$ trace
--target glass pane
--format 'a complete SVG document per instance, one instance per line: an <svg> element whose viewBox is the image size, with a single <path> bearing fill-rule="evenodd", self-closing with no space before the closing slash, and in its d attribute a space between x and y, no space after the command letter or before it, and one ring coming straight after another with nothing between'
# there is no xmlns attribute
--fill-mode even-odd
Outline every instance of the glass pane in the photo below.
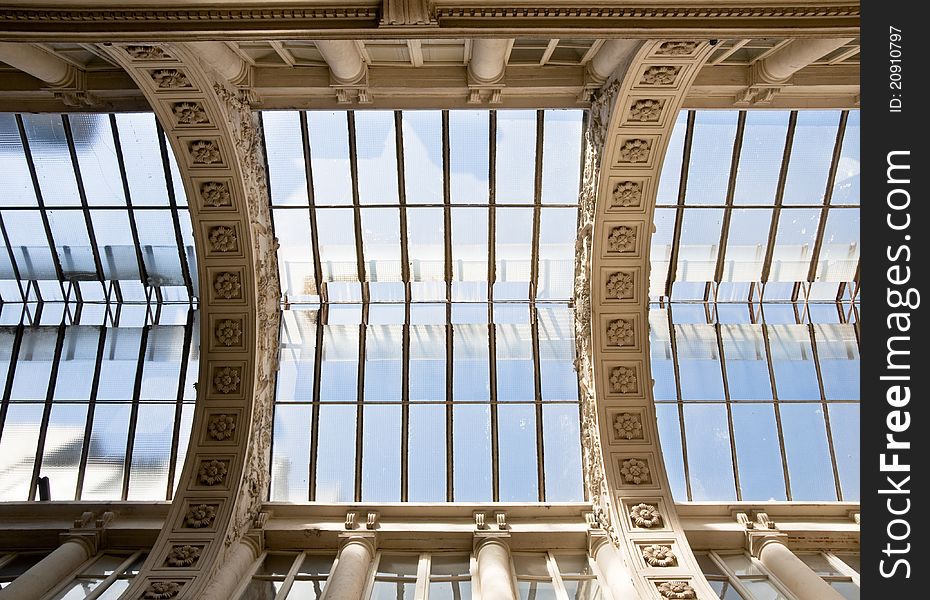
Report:
<svg viewBox="0 0 930 600"><path fill-rule="evenodd" d="M743 580L742 583L752 595L753 600L788 600L785 596L778 591L771 583L765 580Z"/></svg>
<svg viewBox="0 0 930 600"><path fill-rule="evenodd" d="M411 582L375 581L374 583L370 600L413 600L415 595L416 582Z"/></svg>
<svg viewBox="0 0 930 600"><path fill-rule="evenodd" d="M658 431L667 474L674 499L679 502L689 501L686 488L682 447L681 428L679 414L679 406L674 404L657 404L656 407Z"/></svg>
<svg viewBox="0 0 930 600"><path fill-rule="evenodd" d="M134 215L138 229L142 258L150 284L162 286L173 285L184 285L185 283L181 265L177 239L171 211L162 210L135 210Z"/></svg>
<svg viewBox="0 0 930 600"><path fill-rule="evenodd" d="M108 328L101 367L97 396L98 400L109 400L124 401L133 399L133 391L142 338L142 328Z"/></svg>
<svg viewBox="0 0 930 600"><path fill-rule="evenodd" d="M428 208L421 207L406 209L407 222L408 254L411 281L443 281L445 277L444 218L444 211L440 208Z"/></svg>
<svg viewBox="0 0 930 600"><path fill-rule="evenodd" d="M446 400L446 327L433 325L410 325L410 334L409 394L412 401Z"/></svg>
<svg viewBox="0 0 930 600"><path fill-rule="evenodd" d="M350 172L347 118L347 113L340 111L314 111L307 113L312 161L312 174L315 204L320 205L347 205L352 203L352 188ZM321 227L321 232L326 230Z"/></svg>
<svg viewBox="0 0 930 600"><path fill-rule="evenodd" d="M580 416L577 404L554 404L542 406L545 467L546 500L552 502L583 502L584 496L582 477L582 462L580 448Z"/></svg>
<svg viewBox="0 0 930 600"><path fill-rule="evenodd" d="M96 278L97 270L85 220L83 213L76 211L59 211L49 210L48 216L56 251L65 279L87 280Z"/></svg>
<svg viewBox="0 0 930 600"><path fill-rule="evenodd" d="M354 112L356 132L356 148L358 159L358 176L359 198L361 204L398 204L397 165L397 149L395 139L394 113L390 111L367 110Z"/></svg>
<svg viewBox="0 0 930 600"><path fill-rule="evenodd" d="M402 357L403 339L403 325L367 325L366 332L365 353L366 351L364 397L366 402L401 401L403 365Z"/></svg>
<svg viewBox="0 0 930 600"><path fill-rule="evenodd" d="M155 117L153 113L121 113L116 115L117 128L123 152L126 179L128 180L132 204L136 206L144 205L167 206L168 202L164 167L157 137Z"/></svg>
<svg viewBox="0 0 930 600"><path fill-rule="evenodd" d="M110 584L102 594L98 596L98 600L117 600L128 587L131 582L130 580L122 579L117 579Z"/></svg>
<svg viewBox="0 0 930 600"><path fill-rule="evenodd" d="M358 281L358 273L353 212L349 209L319 209L316 211L319 237L319 251L324 281Z"/></svg>
<svg viewBox="0 0 930 600"><path fill-rule="evenodd" d="M125 200L110 122L107 115L99 114L72 114L68 116L70 122L79 166L88 204L92 206L125 206Z"/></svg>
<svg viewBox="0 0 930 600"><path fill-rule="evenodd" d="M180 365L183 351L184 335L184 326L155 325L150 327L147 337L146 351L143 363L143 370L140 400L176 400L178 396Z"/></svg>
<svg viewBox="0 0 930 600"><path fill-rule="evenodd" d="M401 432L401 406L397 405L373 406L364 406L364 426L362 457L362 497L363 501L384 502L400 502L400 454Z"/></svg>
<svg viewBox="0 0 930 600"><path fill-rule="evenodd" d="M55 352L59 331L59 327L40 327L24 329L10 396L10 400L44 401L48 392L50 375L55 357Z"/></svg>
<svg viewBox="0 0 930 600"><path fill-rule="evenodd" d="M564 580L563 583L570 600L598 600L602 598L600 587L596 579L586 579L582 580Z"/></svg>
<svg viewBox="0 0 930 600"><path fill-rule="evenodd" d="M765 572L753 561L746 555L741 553L739 554L721 554L719 555L723 562L738 576L746 576L765 575Z"/></svg>
<svg viewBox="0 0 930 600"><path fill-rule="evenodd" d="M657 208L654 213L654 224L655 230L651 238L650 262L651 268L649 293L650 297L656 298L665 295L665 291L671 255L676 215L676 209L668 208Z"/></svg>
<svg viewBox="0 0 930 600"><path fill-rule="evenodd" d="M725 259L723 264L722 281L759 281L762 275L773 211L769 209L734 209L731 214L731 219L729 225Z"/></svg>
<svg viewBox="0 0 930 600"><path fill-rule="evenodd" d="M446 421L446 405L431 405L421 404L409 406L408 478L408 500L412 502L442 502L446 500L446 452L447 444Z"/></svg>
<svg viewBox="0 0 930 600"><path fill-rule="evenodd" d="M685 197L685 204L725 204L729 175L739 111L697 111L695 119L689 166L689 176Z"/></svg>
<svg viewBox="0 0 930 600"><path fill-rule="evenodd" d="M714 400L725 399L717 336L714 325L698 324L674 325L677 348L682 400Z"/></svg>
<svg viewBox="0 0 930 600"><path fill-rule="evenodd" d="M860 596L860 588L850 581L834 581L829 584L847 600L859 600Z"/></svg>
<svg viewBox="0 0 930 600"><path fill-rule="evenodd" d="M272 205L309 205L303 143L301 135L301 114L296 111L262 111L262 121L268 165L268 178ZM275 233L279 235L277 226Z"/></svg>
<svg viewBox="0 0 930 600"><path fill-rule="evenodd" d="M486 405L454 405L453 410L453 433L454 447L453 462L454 484L454 500L458 502L486 502L491 500L491 454L490 431L490 408Z"/></svg>
<svg viewBox="0 0 930 600"><path fill-rule="evenodd" d="M767 325L773 368L778 396L778 400L817 400L821 399L816 369L813 358L808 327L804 325Z"/></svg>
<svg viewBox="0 0 930 600"><path fill-rule="evenodd" d="M836 135L839 118L839 111L799 111L785 187L783 204L822 204L826 189L826 184L836 140Z"/></svg>
<svg viewBox="0 0 930 600"><path fill-rule="evenodd" d="M450 165L450 178L451 200L452 204L487 204L489 193L489 111L465 110L449 111Z"/></svg>
<svg viewBox="0 0 930 600"><path fill-rule="evenodd" d="M515 300L528 298L532 244L533 210L529 208L497 208L496 213L496 266L494 296L495 300Z"/></svg>
<svg viewBox="0 0 930 600"><path fill-rule="evenodd" d="M488 329L487 325L465 324L454 325L453 334L453 398L458 401L467 400L477 400L486 401L490 400Z"/></svg>
<svg viewBox="0 0 930 600"><path fill-rule="evenodd" d="M84 600L88 594L98 587L103 579L82 579L70 583L61 591L52 597L52 600Z"/></svg>
<svg viewBox="0 0 930 600"><path fill-rule="evenodd" d="M860 572L860 555L853 553L838 553L834 555L841 560L849 566L858 573Z"/></svg>
<svg viewBox="0 0 930 600"><path fill-rule="evenodd" d="M504 502L532 502L538 500L536 414L534 405L501 405L498 409L498 429L500 500Z"/></svg>
<svg viewBox="0 0 930 600"><path fill-rule="evenodd" d="M488 208L453 208L451 212L451 226L453 299L461 301L486 301L488 296ZM475 282L468 285L462 285L457 282Z"/></svg>
<svg viewBox="0 0 930 600"><path fill-rule="evenodd" d="M853 325L831 324L815 324L814 331L818 358L823 380L825 399L830 400L858 400L860 396L860 362L858 342Z"/></svg>
<svg viewBox="0 0 930 600"><path fill-rule="evenodd" d="M105 404L97 406L95 410L85 477L81 500L121 500L128 429L131 406L127 404Z"/></svg>
<svg viewBox="0 0 930 600"><path fill-rule="evenodd" d="M582 120L584 111L574 110L546 110L544 116L544 129L542 177L542 196L541 200L543 204L574 204L578 202L581 170Z"/></svg>
<svg viewBox="0 0 930 600"><path fill-rule="evenodd" d="M324 329L320 383L322 401L349 401L354 403L358 398L359 329L357 325L326 325Z"/></svg>
<svg viewBox="0 0 930 600"><path fill-rule="evenodd" d="M283 581L252 580L238 600L273 600L278 592L284 585Z"/></svg>
<svg viewBox="0 0 930 600"><path fill-rule="evenodd" d="M309 469L312 423L312 406L278 404L275 408L274 432L272 452L272 472L271 497L273 501L302 502L309 500Z"/></svg>
<svg viewBox="0 0 930 600"><path fill-rule="evenodd" d="M407 204L439 204L443 202L442 116L441 111L405 111L403 115L403 142L406 200Z"/></svg>
<svg viewBox="0 0 930 600"><path fill-rule="evenodd" d="M450 582L430 582L428 590L429 600L469 600L472 598L471 585L471 581L452 581Z"/></svg>
<svg viewBox="0 0 930 600"><path fill-rule="evenodd" d="M49 280L54 280L58 279L52 254L40 215L38 211L14 211L9 210L0 212L0 216L5 226L12 255L19 269L20 279Z"/></svg>
<svg viewBox="0 0 930 600"><path fill-rule="evenodd" d="M688 112L680 110L675 123L666 152L659 181L657 197L657 205L677 204L680 185L681 170L683 161L683 151L686 134Z"/></svg>
<svg viewBox="0 0 930 600"><path fill-rule="evenodd" d="M76 181L66 139L61 114L24 114L22 118L27 138L38 178L43 200L46 206L80 206L80 201Z"/></svg>
<svg viewBox="0 0 930 600"><path fill-rule="evenodd" d="M831 200L831 204L859 204L860 200L860 113L857 109L849 112L839 161L835 177Z"/></svg>
<svg viewBox="0 0 930 600"><path fill-rule="evenodd" d="M3 157L1 165L4 176L5 204L12 206L37 206L36 197L24 151L15 115L8 113L0 113L0 153Z"/></svg>
<svg viewBox="0 0 930 600"><path fill-rule="evenodd" d="M276 235L280 245L277 254L282 295L296 301L306 300L320 293L315 279L314 266L314 251L311 241L310 214L307 209L276 209L272 211Z"/></svg>
<svg viewBox="0 0 930 600"><path fill-rule="evenodd" d="M91 218L96 238L97 246L105 278L109 280L136 280L140 279L139 267L128 212L115 210L91 210Z"/></svg>
<svg viewBox="0 0 930 600"><path fill-rule="evenodd" d="M44 406L36 404L10 404L0 439L0 470L4 475L0 483L0 501L25 501L29 496L41 421Z"/></svg>
<svg viewBox="0 0 930 600"><path fill-rule="evenodd" d="M535 397L533 352L531 327L528 322L528 315L524 310L522 316L525 323L517 323L499 324L494 326L495 334L497 381L497 401L533 401Z"/></svg>
<svg viewBox="0 0 930 600"><path fill-rule="evenodd" d="M281 315L281 335L277 381L276 401L313 401L314 366L316 351L317 320L319 316L319 310L284 310Z"/></svg>
<svg viewBox="0 0 930 600"><path fill-rule="evenodd" d="M319 411L320 415L316 485L316 500L322 502L352 502L355 497L355 473L356 407L351 405L321 405Z"/></svg>
<svg viewBox="0 0 930 600"><path fill-rule="evenodd" d="M505 204L514 203L534 203L534 194L536 131L537 112L529 110L497 110L497 139L496 202Z"/></svg>
<svg viewBox="0 0 930 600"><path fill-rule="evenodd" d="M775 420L774 408L772 404L751 405L735 404L731 406L742 501L778 501L787 500L779 440Z"/></svg>
<svg viewBox="0 0 930 600"><path fill-rule="evenodd" d="M574 248L577 235L577 208L545 208L540 210L540 226L538 256L537 298L550 300L555 299L565 300L572 296L574 281Z"/></svg>
<svg viewBox="0 0 930 600"><path fill-rule="evenodd" d="M325 581L316 581L298 580L294 581L288 594L287 598L295 600L317 600L322 596L322 592L325 586Z"/></svg>
<svg viewBox="0 0 930 600"><path fill-rule="evenodd" d="M555 600L559 597L556 594L554 585L550 582L536 581L518 581L518 592L521 600Z"/></svg>
<svg viewBox="0 0 930 600"><path fill-rule="evenodd" d="M785 282L808 281L808 275L820 214L820 209L783 209L780 215L773 253L769 281Z"/></svg>
<svg viewBox="0 0 930 600"><path fill-rule="evenodd" d="M732 466L727 407L721 404L685 404L684 409L684 419L688 452L689 474L693 501L703 501L735 499L736 495Z"/></svg>
<svg viewBox="0 0 930 600"><path fill-rule="evenodd" d="M430 576L435 577L460 576L468 576L470 573L470 560L468 554L432 554L430 564Z"/></svg>
<svg viewBox="0 0 930 600"><path fill-rule="evenodd" d="M583 554L554 554L559 571L563 577L569 575L582 575L589 576L594 574L587 556Z"/></svg>
<svg viewBox="0 0 930 600"><path fill-rule="evenodd" d="M287 575L298 555L295 553L268 553L262 564L256 572L255 575L280 576Z"/></svg>
<svg viewBox="0 0 930 600"><path fill-rule="evenodd" d="M302 562L298 571L298 575L311 575L319 577L326 577L330 572L335 558L335 554L307 554Z"/></svg>
<svg viewBox="0 0 930 600"><path fill-rule="evenodd" d="M523 576L544 577L548 578L551 577L548 567L548 562L547 555L542 553L515 553L512 557L516 574L518 577Z"/></svg>
<svg viewBox="0 0 930 600"><path fill-rule="evenodd" d="M829 501L836 500L836 493L825 428L823 410L821 404L782 404L780 408L788 466L792 500L798 501L805 500Z"/></svg>
<svg viewBox="0 0 930 600"><path fill-rule="evenodd" d="M774 204L777 187L784 151L790 113L789 111L750 110L746 112L746 119L734 196L734 204Z"/></svg>
<svg viewBox="0 0 930 600"><path fill-rule="evenodd" d="M844 502L858 502L860 498L860 410L859 404L833 403L828 407L833 444Z"/></svg>
<svg viewBox="0 0 930 600"><path fill-rule="evenodd" d="M68 501L75 499L75 495L86 423L87 405L57 404L52 407L46 434L40 476L48 476L50 481L51 500Z"/></svg>
<svg viewBox="0 0 930 600"><path fill-rule="evenodd" d="M417 575L419 556L416 554L390 554L386 553L381 555L379 562L378 561L377 576L384 575L399 577L416 577Z"/></svg>
<svg viewBox="0 0 930 600"><path fill-rule="evenodd" d="M539 366L542 400L567 400L576 401L578 396L578 378L574 367L575 347L573 324L573 311L565 305L536 307L536 324L539 349Z"/></svg>
<svg viewBox="0 0 930 600"><path fill-rule="evenodd" d="M167 478L174 424L174 416L176 408L175 404L140 404L138 410L127 500L160 499L166 497Z"/></svg>
<svg viewBox="0 0 930 600"><path fill-rule="evenodd" d="M740 595L730 582L725 580L721 581L717 580L712 580L708 582L712 588L717 594L720 600L745 600L742 595Z"/></svg>
<svg viewBox="0 0 930 600"><path fill-rule="evenodd" d="M829 211L823 235L823 241L816 267L815 280L820 281L841 282L854 280L859 263L860 247L860 217L858 209L844 209L834 208Z"/></svg>

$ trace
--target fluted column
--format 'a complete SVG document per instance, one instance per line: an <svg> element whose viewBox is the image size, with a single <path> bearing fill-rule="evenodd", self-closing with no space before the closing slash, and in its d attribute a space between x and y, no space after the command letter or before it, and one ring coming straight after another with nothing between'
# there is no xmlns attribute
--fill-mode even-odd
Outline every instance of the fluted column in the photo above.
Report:
<svg viewBox="0 0 930 600"><path fill-rule="evenodd" d="M325 587L324 596L325 600L360 600L366 584L369 570L374 556L375 548L375 539L374 534L359 534L347 534L346 540L339 553L338 561Z"/></svg>
<svg viewBox="0 0 930 600"><path fill-rule="evenodd" d="M761 61L758 66L758 70L763 79L770 82L779 82L787 79L796 72L849 42L852 38L834 38L832 39L796 39L773 53Z"/></svg>
<svg viewBox="0 0 930 600"><path fill-rule="evenodd" d="M61 582L83 563L96 554L97 549L96 538L92 535L67 536L59 547L0 591L0 599L19 600L37 600Z"/></svg>
<svg viewBox="0 0 930 600"><path fill-rule="evenodd" d="M785 585L798 600L843 600L843 596L834 589L806 564L800 559L778 538L764 540L758 547L757 554L760 561L781 583Z"/></svg>
<svg viewBox="0 0 930 600"><path fill-rule="evenodd" d="M76 68L64 60L32 44L22 43L0 42L0 60L19 70L24 72L52 86L62 86L71 84Z"/></svg>
<svg viewBox="0 0 930 600"><path fill-rule="evenodd" d="M477 560L478 576L481 588L481 597L487 600L516 600L516 595L510 557L510 549L505 537L501 536L481 536L476 539L475 550Z"/></svg>
<svg viewBox="0 0 930 600"><path fill-rule="evenodd" d="M605 534L591 540L591 553L601 573L614 600L637 600L638 596L629 571L624 563L620 554Z"/></svg>

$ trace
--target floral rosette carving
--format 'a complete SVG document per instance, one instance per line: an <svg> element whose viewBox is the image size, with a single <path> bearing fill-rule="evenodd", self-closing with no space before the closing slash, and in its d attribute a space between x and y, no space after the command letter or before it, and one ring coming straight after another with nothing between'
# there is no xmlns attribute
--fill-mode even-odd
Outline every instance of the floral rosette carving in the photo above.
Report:
<svg viewBox="0 0 930 600"><path fill-rule="evenodd" d="M677 565L677 557L672 551L671 546L653 544L642 547L642 556L648 565L654 567L670 567Z"/></svg>
<svg viewBox="0 0 930 600"><path fill-rule="evenodd" d="M167 565L174 567L188 567L193 565L200 557L203 549L199 546L185 545L174 546L167 557Z"/></svg>
<svg viewBox="0 0 930 600"><path fill-rule="evenodd" d="M631 484L638 485L651 483L651 474L646 462L640 459L632 458L622 461L620 472L625 482Z"/></svg>
<svg viewBox="0 0 930 600"><path fill-rule="evenodd" d="M634 291L634 281L632 273L622 272L616 272L609 275L606 285L607 298L618 299L632 298Z"/></svg>
<svg viewBox="0 0 930 600"><path fill-rule="evenodd" d="M633 506L630 510L629 515L634 526L649 529L662 525L662 518L656 506L643 503Z"/></svg>
<svg viewBox="0 0 930 600"><path fill-rule="evenodd" d="M609 322L606 334L609 345L621 347L634 345L634 328L631 320L623 319L616 319Z"/></svg>
<svg viewBox="0 0 930 600"><path fill-rule="evenodd" d="M651 145L648 140L635 138L628 140L621 146L619 153L620 160L624 162L637 163L647 162L650 154Z"/></svg>
<svg viewBox="0 0 930 600"><path fill-rule="evenodd" d="M215 335L218 342L223 345L228 347L240 344L242 337L242 329L240 320L226 319L218 321L215 330Z"/></svg>
<svg viewBox="0 0 930 600"><path fill-rule="evenodd" d="M221 225L210 228L209 234L209 242L211 249L215 252L228 252L235 251L238 246L238 240L235 229L229 226Z"/></svg>
<svg viewBox="0 0 930 600"><path fill-rule="evenodd" d="M624 394L637 392L637 378L634 369L627 367L620 366L612 369L609 378L611 392Z"/></svg>
<svg viewBox="0 0 930 600"><path fill-rule="evenodd" d="M200 190L204 204L215 207L231 206L231 195L228 187L224 182L210 181L202 184Z"/></svg>
<svg viewBox="0 0 930 600"><path fill-rule="evenodd" d="M639 99L631 107L629 117L631 121L648 122L654 122L659 120L663 106L662 101L650 99Z"/></svg>
<svg viewBox="0 0 930 600"><path fill-rule="evenodd" d="M645 70L640 83L652 85L673 85L680 71L680 67L676 66L652 66Z"/></svg>
<svg viewBox="0 0 930 600"><path fill-rule="evenodd" d="M620 181L615 184L612 194L612 201L614 206L623 207L639 206L641 201L642 193L642 185L634 181Z"/></svg>
<svg viewBox="0 0 930 600"><path fill-rule="evenodd" d="M172 109L178 124L185 125L194 125L208 123L209 119L205 110L199 102L179 102L172 105Z"/></svg>
<svg viewBox="0 0 930 600"><path fill-rule="evenodd" d="M670 600L693 600L697 598L695 590L685 581L668 581L657 584L657 589L661 597Z"/></svg>
<svg viewBox="0 0 930 600"><path fill-rule="evenodd" d="M180 586L177 582L169 581L155 581L148 584L143 596L144 600L167 600L176 597L180 592Z"/></svg>
<svg viewBox="0 0 930 600"><path fill-rule="evenodd" d="M636 237L636 230L632 227L623 225L616 227L612 227L607 241L609 250L613 252L631 252L635 249Z"/></svg>
<svg viewBox="0 0 930 600"><path fill-rule="evenodd" d="M232 438L236 427L235 416L227 414L218 414L210 417L208 428L210 436L217 441L223 441Z"/></svg>
<svg viewBox="0 0 930 600"><path fill-rule="evenodd" d="M161 47L148 45L129 45L124 47L124 49L134 60L160 60L169 59L170 57Z"/></svg>
<svg viewBox="0 0 930 600"><path fill-rule="evenodd" d="M238 368L230 367L224 367L217 370L214 376L214 386L217 391L224 394L230 394L238 391L241 383L240 373Z"/></svg>
<svg viewBox="0 0 930 600"><path fill-rule="evenodd" d="M675 56L680 56L692 54L697 46L697 42L693 41L668 41L661 44L656 54L660 55Z"/></svg>
<svg viewBox="0 0 930 600"><path fill-rule="evenodd" d="M639 415L631 413L619 413L614 420L614 428L618 437L629 440L638 439L643 439L643 430L641 420Z"/></svg>
<svg viewBox="0 0 930 600"><path fill-rule="evenodd" d="M238 298L241 290L241 284L239 274L229 272L225 272L217 275L214 281L213 287L218 296L227 299L231 299Z"/></svg>
<svg viewBox="0 0 930 600"><path fill-rule="evenodd" d="M192 87L185 73L176 69L160 69L152 72L151 76L156 86L161 89L184 88Z"/></svg>
<svg viewBox="0 0 930 600"><path fill-rule="evenodd" d="M216 507L204 504L191 507L186 514L184 523L186 527L197 529L211 526L216 516Z"/></svg>
<svg viewBox="0 0 930 600"><path fill-rule="evenodd" d="M198 473L200 483L210 486L221 484L224 480L227 473L227 467L223 461L215 460L202 461Z"/></svg>
<svg viewBox="0 0 930 600"><path fill-rule="evenodd" d="M211 140L196 140L190 144L189 148L192 161L195 164L207 165L216 164L222 162L222 156L220 152L219 147L215 141Z"/></svg>

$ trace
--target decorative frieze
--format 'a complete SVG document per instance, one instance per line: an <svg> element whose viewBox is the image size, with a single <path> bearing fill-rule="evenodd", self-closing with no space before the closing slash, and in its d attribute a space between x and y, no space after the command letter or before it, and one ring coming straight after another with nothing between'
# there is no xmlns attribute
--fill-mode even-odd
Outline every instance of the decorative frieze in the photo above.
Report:
<svg viewBox="0 0 930 600"><path fill-rule="evenodd" d="M210 486L215 486L224 483L228 470L228 461L214 459L209 460L202 460L198 472L198 482L203 485Z"/></svg>
<svg viewBox="0 0 930 600"><path fill-rule="evenodd" d="M611 197L611 206L617 208L638 207L641 205L643 190L642 184L635 181L623 180L615 183L613 189Z"/></svg>
<svg viewBox="0 0 930 600"><path fill-rule="evenodd" d="M189 508L184 517L184 528L200 529L211 527L216 517L218 505L206 504L199 504Z"/></svg>
<svg viewBox="0 0 930 600"><path fill-rule="evenodd" d="M213 383L215 391L225 395L238 393L241 385L241 368L229 366L219 368L214 372Z"/></svg>
<svg viewBox="0 0 930 600"><path fill-rule="evenodd" d="M161 90L191 89L193 86L185 73L178 69L168 68L170 69L157 69L150 72L151 79L156 87Z"/></svg>
<svg viewBox="0 0 930 600"><path fill-rule="evenodd" d="M695 41L668 41L660 44L655 53L656 55L671 56L688 56L694 53L699 43Z"/></svg>
<svg viewBox="0 0 930 600"><path fill-rule="evenodd" d="M166 559L165 564L170 567L185 568L193 566L199 559L203 550L203 546L195 545L186 544L182 545L176 545L172 547Z"/></svg>
<svg viewBox="0 0 930 600"><path fill-rule="evenodd" d="M641 547L641 554L647 565L651 567L658 567L662 568L669 567L677 566L677 557L673 552L671 546L658 544L652 544Z"/></svg>
<svg viewBox="0 0 930 600"><path fill-rule="evenodd" d="M208 124L209 118L205 109L200 102L192 101L184 101L180 102L174 102L171 106L174 117L177 124L183 126L192 126Z"/></svg>
<svg viewBox="0 0 930 600"><path fill-rule="evenodd" d="M630 458L622 460L620 467L620 472L625 483L633 485L652 484L652 474L646 460L639 458Z"/></svg>
<svg viewBox="0 0 930 600"><path fill-rule="evenodd" d="M629 515L631 522L634 527L649 529L661 526L663 522L662 517L657 507L653 505L645 503L639 503L630 508Z"/></svg>
<svg viewBox="0 0 930 600"><path fill-rule="evenodd" d="M685 581L677 580L675 581L664 581L655 583L658 593L663 599L674 600L693 600L697 598L696 592L689 582Z"/></svg>
<svg viewBox="0 0 930 600"><path fill-rule="evenodd" d="M221 413L210 416L208 424L208 431L211 438L218 441L224 441L232 438L236 429L236 415L232 414Z"/></svg>
<svg viewBox="0 0 930 600"><path fill-rule="evenodd" d="M616 300L631 299L634 297L634 276L633 272L617 271L609 274L605 285L606 289L606 297L609 299L618 299Z"/></svg>
<svg viewBox="0 0 930 600"><path fill-rule="evenodd" d="M640 79L639 83L644 85L667 86L674 86L681 68L680 66L663 65L649 66L643 73Z"/></svg>
<svg viewBox="0 0 930 600"><path fill-rule="evenodd" d="M644 163L648 162L651 151L651 143L648 139L633 138L625 141L618 150L618 162L625 163Z"/></svg>
<svg viewBox="0 0 930 600"><path fill-rule="evenodd" d="M635 333L634 324L632 319L613 319L608 322L605 334L608 346L617 347L631 347L635 345Z"/></svg>
<svg viewBox="0 0 930 600"><path fill-rule="evenodd" d="M624 366L618 366L610 369L609 380L610 392L616 394L637 394L639 390L637 374L635 368Z"/></svg>
<svg viewBox="0 0 930 600"><path fill-rule="evenodd" d="M629 440L640 440L644 439L644 434L641 416L637 413L624 412L616 415L614 419L614 429L618 438Z"/></svg>

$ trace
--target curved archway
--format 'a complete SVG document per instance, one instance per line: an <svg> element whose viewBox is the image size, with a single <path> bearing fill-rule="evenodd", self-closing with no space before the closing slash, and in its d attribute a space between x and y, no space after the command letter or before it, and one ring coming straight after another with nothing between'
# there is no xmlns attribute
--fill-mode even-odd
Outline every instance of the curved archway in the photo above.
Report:
<svg viewBox="0 0 930 600"><path fill-rule="evenodd" d="M659 444L652 393L648 337L649 251L659 174L674 122L692 82L713 48L709 42L692 40L647 41L640 47L625 70L621 67L596 94L586 135L585 171L580 204L580 227L576 250L576 331L578 366L584 392L583 438L587 482L599 513L599 522L625 556L640 597L687 598L715 597L691 552L676 513Z"/></svg>

